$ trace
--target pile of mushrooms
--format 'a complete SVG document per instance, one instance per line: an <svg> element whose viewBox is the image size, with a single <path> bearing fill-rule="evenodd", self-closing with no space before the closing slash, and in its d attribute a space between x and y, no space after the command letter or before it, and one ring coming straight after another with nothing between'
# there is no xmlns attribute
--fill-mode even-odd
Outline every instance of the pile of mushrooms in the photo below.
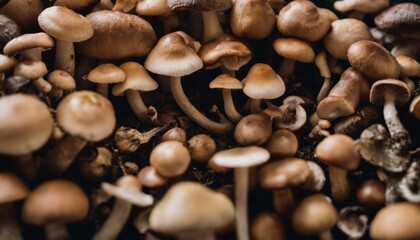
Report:
<svg viewBox="0 0 420 240"><path fill-rule="evenodd" d="M4 0L0 5L0 239L18 240L25 239L63 240L68 239L172 239L187 240L236 239L240 240L295 239L420 239L420 17L420 4L413 1L379 0L372 1L352 0L326 1L292 0Z"/></svg>

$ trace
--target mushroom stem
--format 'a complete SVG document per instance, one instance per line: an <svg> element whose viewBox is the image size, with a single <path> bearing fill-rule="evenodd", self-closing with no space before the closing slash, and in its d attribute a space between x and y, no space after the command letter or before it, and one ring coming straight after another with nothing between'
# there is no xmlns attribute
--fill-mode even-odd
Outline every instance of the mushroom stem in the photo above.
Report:
<svg viewBox="0 0 420 240"><path fill-rule="evenodd" d="M179 233L176 237L177 240L194 240L198 239L203 240L214 240L216 239L213 231L200 231L198 232L188 232L180 234Z"/></svg>
<svg viewBox="0 0 420 240"><path fill-rule="evenodd" d="M47 81L43 78L42 77L31 81L37 89L41 92L45 94L50 92L52 89L52 85Z"/></svg>
<svg viewBox="0 0 420 240"><path fill-rule="evenodd" d="M56 48L55 69L58 70L63 70L70 74L72 76L74 75L75 65L75 54L74 49L73 42L58 40L60 39L56 39Z"/></svg>
<svg viewBox="0 0 420 240"><path fill-rule="evenodd" d="M319 92L317 97L317 101L318 103L324 98L328 95L328 93L330 90L330 83L331 73L328 64L327 56L324 50L323 52L318 53L315 59L315 63L320 72L320 74L324 79L323 85L322 86Z"/></svg>
<svg viewBox="0 0 420 240"><path fill-rule="evenodd" d="M318 236L319 240L334 240L334 239L330 230L329 230L322 232L318 234Z"/></svg>
<svg viewBox="0 0 420 240"><path fill-rule="evenodd" d="M249 176L248 172L248 168L235 168L234 172L235 184L235 194L236 216L236 236L238 240L249 240L248 225L248 180Z"/></svg>
<svg viewBox="0 0 420 240"><path fill-rule="evenodd" d="M37 166L34 159L33 158L31 152L30 154L26 154L18 156L15 158L15 162L18 168L18 171L23 175L25 179L31 182L35 181L37 177Z"/></svg>
<svg viewBox="0 0 420 240"><path fill-rule="evenodd" d="M16 217L16 212L12 203L8 203L6 204L0 204L0 239L15 240L23 240L23 238L20 227L18 221Z"/></svg>
<svg viewBox="0 0 420 240"><path fill-rule="evenodd" d="M67 229L65 224L59 223L50 223L52 224L47 224L45 227L45 236L47 240L65 240L70 239Z"/></svg>
<svg viewBox="0 0 420 240"><path fill-rule="evenodd" d="M170 83L172 94L179 107L180 107L187 116L202 127L208 130L218 134L224 134L229 132L233 127L232 123L226 119L222 118L220 124L219 122L215 122L211 120L205 116L194 107L186 96L182 88L181 77L171 77Z"/></svg>
<svg viewBox="0 0 420 240"><path fill-rule="evenodd" d="M144 103L141 97L140 92L136 90L128 89L125 93L129 105L133 112L140 121L145 124L148 123L152 123L151 119L149 119L148 114L148 109L147 107Z"/></svg>
<svg viewBox="0 0 420 240"><path fill-rule="evenodd" d="M384 118L392 139L409 139L409 134L407 130L406 130L401 122L398 117L398 112L395 105L395 95L385 94L383 114Z"/></svg>
<svg viewBox="0 0 420 240"><path fill-rule="evenodd" d="M223 89L222 91L224 103L224 107L226 114L230 120L234 123L236 123L240 121L240 118L241 120L243 116L237 111L232 98L231 90L229 89Z"/></svg>
<svg viewBox="0 0 420 240"><path fill-rule="evenodd" d="M107 98L108 98L108 91L109 87L107 83L98 83L96 88L96 92L97 92L103 96Z"/></svg>
<svg viewBox="0 0 420 240"><path fill-rule="evenodd" d="M92 239L94 240L113 239L117 239L118 235L126 223L130 214L132 208L132 204L122 199L116 198L113 207L112 211L104 223L99 230Z"/></svg>
<svg viewBox="0 0 420 240"><path fill-rule="evenodd" d="M217 16L217 13L214 11L204 11L202 12L203 22L203 34L202 41L203 43L207 43L213 40L222 35L223 35L223 30Z"/></svg>
<svg viewBox="0 0 420 240"><path fill-rule="evenodd" d="M296 61L291 59L285 58L284 59L281 63L278 69L278 74L283 78L290 78L293 74L294 69Z"/></svg>
<svg viewBox="0 0 420 240"><path fill-rule="evenodd" d="M332 199L336 202L340 203L344 202L349 198L350 194L350 186L347 177L347 172L349 172L345 169L340 168L329 165L329 175L331 187L331 193Z"/></svg>
<svg viewBox="0 0 420 240"><path fill-rule="evenodd" d="M331 83L330 78L324 78L324 80L323 85L322 85L317 97L317 101L318 103L323 99L328 96L328 94L330 90Z"/></svg>
<svg viewBox="0 0 420 240"><path fill-rule="evenodd" d="M261 103L262 99L251 99L250 106L250 112L253 113L257 113L262 112Z"/></svg>

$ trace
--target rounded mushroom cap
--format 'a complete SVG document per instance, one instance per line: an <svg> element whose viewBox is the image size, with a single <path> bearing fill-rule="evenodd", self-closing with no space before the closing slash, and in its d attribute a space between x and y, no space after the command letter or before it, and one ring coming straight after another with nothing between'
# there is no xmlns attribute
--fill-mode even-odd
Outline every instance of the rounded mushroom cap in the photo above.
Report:
<svg viewBox="0 0 420 240"><path fill-rule="evenodd" d="M396 106L402 106L406 104L410 98L410 91L406 83L397 79L384 79L375 82L371 87L370 96L370 102L374 104L379 106L383 106L385 102L386 95L393 96Z"/></svg>
<svg viewBox="0 0 420 240"><path fill-rule="evenodd" d="M0 33L0 53L4 47L8 42L22 34L19 27L12 19L5 15L1 14L0 15L0 29L3 29Z"/></svg>
<svg viewBox="0 0 420 240"><path fill-rule="evenodd" d="M370 226L370 237L374 239L381 239L385 240L398 239L420 239L420 205L417 203L402 202L392 204L383 208L377 213Z"/></svg>
<svg viewBox="0 0 420 240"><path fill-rule="evenodd" d="M183 76L188 75L202 68L204 64L193 48L188 45L184 37L179 34L175 32L174 33L170 33L162 37L151 51L147 57L144 64L145 68L150 71L157 74L168 76L182 77Z"/></svg>
<svg viewBox="0 0 420 240"><path fill-rule="evenodd" d="M293 212L292 217L292 225L296 232L303 235L311 235L323 232L331 229L336 223L338 219L338 215L337 211L326 196L321 194L317 194L304 198L298 205Z"/></svg>
<svg viewBox="0 0 420 240"><path fill-rule="evenodd" d="M223 227L231 223L234 219L234 207L230 199L223 194L215 192L198 183L184 181L171 187L153 209L150 215L149 221L151 229L161 233L175 236L179 234L203 231L212 232L216 229Z"/></svg>
<svg viewBox="0 0 420 240"><path fill-rule="evenodd" d="M334 8L339 11L342 12L356 11L364 13L376 13L380 11L389 7L390 1L388 0L372 0L368 1L360 0L340 0L342 1L338 1L334 2Z"/></svg>
<svg viewBox="0 0 420 240"><path fill-rule="evenodd" d="M60 70L55 70L51 72L50 72L47 77L47 81L53 86L58 89L60 89L66 91L72 91L77 88L76 87L76 82L74 78L68 73L66 71Z"/></svg>
<svg viewBox="0 0 420 240"><path fill-rule="evenodd" d="M167 4L167 0L141 0L143 1L138 1L136 7L136 13L141 16L167 16L171 14L171 10L168 6Z"/></svg>
<svg viewBox="0 0 420 240"><path fill-rule="evenodd" d="M350 18L343 19L337 20L331 23L331 28L325 36L323 40L323 44L326 50L334 57L341 60L347 60L347 52L349 47L354 43L361 40L373 40L370 31L369 27L363 22L359 20Z"/></svg>
<svg viewBox="0 0 420 240"><path fill-rule="evenodd" d="M402 77L404 77L415 76L420 77L420 63L413 59L404 55L395 56L400 68L400 73Z"/></svg>
<svg viewBox="0 0 420 240"><path fill-rule="evenodd" d="M255 146L250 146L246 147L238 147L230 149L220 151L214 154L211 159L215 164L223 167L234 168L247 168L259 165L264 163L268 161L270 157L270 153L265 149L261 147Z"/></svg>
<svg viewBox="0 0 420 240"><path fill-rule="evenodd" d="M165 141L155 146L150 155L150 165L155 168L158 173L165 177L173 177L182 175L187 169L191 160L190 154L188 150L181 142L175 141Z"/></svg>
<svg viewBox="0 0 420 240"><path fill-rule="evenodd" d="M56 116L58 125L66 132L71 135L79 137L88 141L96 142L105 138L111 134L115 126L116 122L115 112L111 103L108 99L95 92L87 91L79 91L66 95L60 102L57 107L57 114Z"/></svg>
<svg viewBox="0 0 420 240"><path fill-rule="evenodd" d="M138 174L137 177L142 185L146 187L153 188L162 186L167 183L167 178L161 175L151 166L146 166L141 169Z"/></svg>
<svg viewBox="0 0 420 240"><path fill-rule="evenodd" d="M420 96L416 96L412 101L409 108L410 113L414 115L415 118L420 119Z"/></svg>
<svg viewBox="0 0 420 240"><path fill-rule="evenodd" d="M251 239L256 240L287 240L286 234L286 230L284 224L277 214L267 211L263 211L256 216L252 221L250 229L250 233Z"/></svg>
<svg viewBox="0 0 420 240"><path fill-rule="evenodd" d="M209 135L203 134L199 134L192 137L191 137L187 143L188 149L190 153L192 159L197 160L195 161L207 162L216 151L217 147L216 143L213 138L212 139Z"/></svg>
<svg viewBox="0 0 420 240"><path fill-rule="evenodd" d="M242 89L243 87L242 82L237 79L233 77L228 74L219 74L215 79L210 82L209 87L212 89L216 88L223 89Z"/></svg>
<svg viewBox="0 0 420 240"><path fill-rule="evenodd" d="M18 62L14 57L10 57L2 54L0 54L0 73L4 73L14 68L18 63Z"/></svg>
<svg viewBox="0 0 420 240"><path fill-rule="evenodd" d="M315 153L318 159L329 165L331 165L349 170L354 170L358 167L360 162L360 158L359 154L354 146L352 139L346 135L340 134L334 134L329 136L323 140L318 144L316 148Z"/></svg>
<svg viewBox="0 0 420 240"><path fill-rule="evenodd" d="M366 40L362 40L354 43L349 47L347 53L348 59L353 68L365 76L374 80L390 78L398 78L400 74L400 69L398 63L395 58L389 51L379 44L375 42Z"/></svg>
<svg viewBox="0 0 420 240"><path fill-rule="evenodd" d="M125 80L126 76L125 72L121 69L113 64L109 63L105 63L98 66L91 70L87 76L84 79L91 81L91 82L103 84L116 83L121 82Z"/></svg>
<svg viewBox="0 0 420 240"><path fill-rule="evenodd" d="M325 119L333 120L340 117L352 115L355 111L355 109L353 105L348 101L345 98L337 96L329 96L325 98L318 104L317 108L317 112L318 117Z"/></svg>
<svg viewBox="0 0 420 240"><path fill-rule="evenodd" d="M265 143L270 137L272 133L272 123L271 119L268 115L261 113L257 114L250 114L242 118L237 124L234 131L234 138L237 143L241 145L260 145Z"/></svg>
<svg viewBox="0 0 420 240"><path fill-rule="evenodd" d="M310 174L310 171L307 164L305 160L297 158L286 158L280 160L274 161L267 164L258 171L258 181L261 187L266 189L275 190L279 190L286 189L298 186L304 183Z"/></svg>
<svg viewBox="0 0 420 240"><path fill-rule="evenodd" d="M132 14L128 14L117 11L111 11L106 10L102 11L99 11L88 14L86 17L93 27L94 33L92 37L86 41L77 44L77 48L81 54L94 58L105 59L120 59L130 57L140 57L148 54L156 42L157 37L151 25L146 21L140 17Z"/></svg>
<svg viewBox="0 0 420 240"><path fill-rule="evenodd" d="M158 83L150 77L146 70L143 66L138 63L134 62L127 62L120 65L119 67L124 73L125 77L125 81L115 84L112 90L113 95L117 96L122 95L125 91L129 89L134 90L145 92L154 90L158 88Z"/></svg>
<svg viewBox="0 0 420 240"><path fill-rule="evenodd" d="M33 60L35 61L29 60L31 61L22 61L17 64L14 70L14 75L20 76L23 77L30 79L36 79L42 77L49 72L44 62L37 60Z"/></svg>
<svg viewBox="0 0 420 240"><path fill-rule="evenodd" d="M61 6L74 10L80 10L94 5L98 3L101 0L56 0L54 3L55 6Z"/></svg>
<svg viewBox="0 0 420 240"><path fill-rule="evenodd" d="M385 197L386 187L385 183L377 179L371 179L366 181L361 185L357 191L356 195L358 203L362 205L367 207L371 207L375 208L384 205L386 201Z"/></svg>
<svg viewBox="0 0 420 240"><path fill-rule="evenodd" d="M89 208L89 202L87 196L79 186L74 183L67 180L51 180L40 185L32 191L24 203L22 210L22 218L25 223L41 225L64 223L79 221L83 219L87 216Z"/></svg>
<svg viewBox="0 0 420 240"><path fill-rule="evenodd" d="M232 7L232 1L220 0L167 0L167 4L170 9L173 10L179 10L186 9L198 11L223 11L228 9Z"/></svg>
<svg viewBox="0 0 420 240"><path fill-rule="evenodd" d="M21 94L15 94L1 97L0 100L0 153L11 155L18 155L30 153L42 147L48 140L53 130L54 122L47 106L42 102L33 96Z"/></svg>
<svg viewBox="0 0 420 240"><path fill-rule="evenodd" d="M279 157L291 157L295 155L298 149L298 140L295 134L292 132L288 130L278 130L274 132L273 132L270 138L267 142L266 144L266 148L270 153L272 156Z"/></svg>
<svg viewBox="0 0 420 240"><path fill-rule="evenodd" d="M273 47L276 52L280 55L286 58L294 60L301 62L308 63L313 62L315 58L315 54L311 46L305 42L296 38L277 38L273 43Z"/></svg>
<svg viewBox="0 0 420 240"><path fill-rule="evenodd" d="M92 37L94 33L92 26L88 20L83 16L65 7L59 6L54 6L44 9L46 10L42 11L38 17L38 22L41 28L47 33L53 37L60 40L72 42L79 42L84 41Z"/></svg>
<svg viewBox="0 0 420 240"><path fill-rule="evenodd" d="M0 192L0 204L10 203L16 201L26 198L29 195L30 191L27 185L17 176L16 175L9 172L0 172L0 189L2 189Z"/></svg>
<svg viewBox="0 0 420 240"><path fill-rule="evenodd" d="M5 45L3 50L5 55L12 56L13 56L23 51L35 48L40 48L44 50L50 49L55 46L54 45L54 40L47 34L43 32L39 32L41 33L25 34L24 34L20 36L13 39Z"/></svg>
<svg viewBox="0 0 420 240"><path fill-rule="evenodd" d="M286 88L283 79L270 67L272 66L262 63L257 63L252 66L247 75L242 81L244 85L243 92L249 97L255 99L274 99L279 97L283 95Z"/></svg>

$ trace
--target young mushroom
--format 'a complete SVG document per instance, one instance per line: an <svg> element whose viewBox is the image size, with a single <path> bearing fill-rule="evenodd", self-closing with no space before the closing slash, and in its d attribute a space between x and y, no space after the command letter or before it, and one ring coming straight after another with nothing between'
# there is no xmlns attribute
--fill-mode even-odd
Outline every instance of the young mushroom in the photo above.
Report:
<svg viewBox="0 0 420 240"><path fill-rule="evenodd" d="M123 82L126 78L126 73L122 70L124 69L119 68L113 64L109 63L105 63L96 67L90 71L88 75L84 77L84 80L87 80L97 84L96 89L97 92L105 97L108 97L108 85L112 83L118 83Z"/></svg>
<svg viewBox="0 0 420 240"><path fill-rule="evenodd" d="M250 235L251 239L256 240L287 240L286 233L286 228L284 224L280 218L274 213L267 211L263 211L253 218L250 229Z"/></svg>
<svg viewBox="0 0 420 240"><path fill-rule="evenodd" d="M213 155L216 151L217 149L216 141L208 135L203 134L199 134L192 137L188 140L187 145L189 151L192 159L197 161L206 163Z"/></svg>
<svg viewBox="0 0 420 240"><path fill-rule="evenodd" d="M161 143L154 147L150 155L149 161L151 166L161 175L165 177L174 177L182 175L187 169L191 160L191 156L187 148L181 142L175 141L166 141Z"/></svg>
<svg viewBox="0 0 420 240"><path fill-rule="evenodd" d="M178 141L182 143L185 143L187 139L185 130L179 127L174 127L165 132L162 136L160 140L161 142L168 141Z"/></svg>
<svg viewBox="0 0 420 240"><path fill-rule="evenodd" d="M359 204L368 208L374 208L376 209L383 206L385 203L385 194L386 186L384 182L383 182L378 179L369 179L362 183L362 184L358 189L356 193L356 198Z"/></svg>
<svg viewBox="0 0 420 240"><path fill-rule="evenodd" d="M410 90L411 96L414 92L416 87L414 81L408 78L411 76L418 77L420 77L420 63L413 59L404 55L395 56L400 68L400 76L405 83L406 83Z"/></svg>
<svg viewBox="0 0 420 240"><path fill-rule="evenodd" d="M64 70L55 70L51 72L50 72L47 77L47 81L51 84L52 88L53 89L49 92L49 96L55 97L59 100L63 95L65 90L67 92L73 92L76 88L76 82L74 78Z"/></svg>
<svg viewBox="0 0 420 240"><path fill-rule="evenodd" d="M255 145L261 145L268 141L272 133L272 122L269 116L262 113L256 114L250 114L242 118L237 124L235 128L234 134L234 138L236 142L240 145L244 146Z"/></svg>
<svg viewBox="0 0 420 240"><path fill-rule="evenodd" d="M24 77L30 79L31 81L40 92L45 94L51 91L52 87L50 83L46 81L46 80L42 77L48 73L47 67L46 67L45 63L39 60L28 60L26 61L22 61L17 64L14 69L14 75Z"/></svg>
<svg viewBox="0 0 420 240"><path fill-rule="evenodd" d="M272 133L270 138L269 139L266 143L266 148L270 153L271 156L276 157L282 158L285 157L293 157L296 153L298 149L298 140L295 134L292 132L288 130L277 130Z"/></svg>
<svg viewBox="0 0 420 240"><path fill-rule="evenodd" d="M138 174L137 177L142 184L142 186L149 188L155 188L160 187L164 185L168 182L168 178L165 177L161 175L151 166L146 166L141 169Z"/></svg>

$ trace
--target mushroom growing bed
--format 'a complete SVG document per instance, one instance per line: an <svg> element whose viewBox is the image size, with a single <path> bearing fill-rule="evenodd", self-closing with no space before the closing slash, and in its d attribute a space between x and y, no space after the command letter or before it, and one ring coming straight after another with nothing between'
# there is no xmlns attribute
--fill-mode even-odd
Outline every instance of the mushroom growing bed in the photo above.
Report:
<svg viewBox="0 0 420 240"><path fill-rule="evenodd" d="M0 239L183 239L323 239L420 239L420 82L420 6L418 1L305 0L48 0L2 0L0 7Z"/></svg>

